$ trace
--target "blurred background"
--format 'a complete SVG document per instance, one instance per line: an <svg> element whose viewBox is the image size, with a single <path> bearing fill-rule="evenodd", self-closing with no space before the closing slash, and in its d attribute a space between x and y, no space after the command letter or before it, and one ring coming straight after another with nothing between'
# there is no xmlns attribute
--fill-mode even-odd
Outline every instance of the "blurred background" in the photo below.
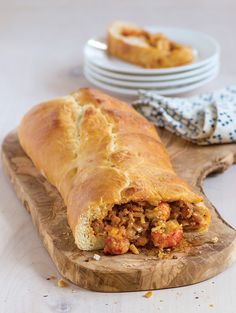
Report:
<svg viewBox="0 0 236 313"><path fill-rule="evenodd" d="M232 0L219 1L215 0L180 0L176 1L172 0L123 0L117 1L101 0L97 1L93 0L52 0L34 1L30 0L8 1L0 0L0 77L1 111L7 110L7 107L14 105L14 119L8 110L7 118L10 129L18 123L20 117L28 106L46 98L63 95L87 83L82 76L82 58L84 45L89 38L105 33L107 27L114 20L118 19L135 22L141 25L156 25L188 28L205 32L217 39L221 46L221 71L218 78L200 90L210 90L233 83L236 72L235 54L236 44L234 37L236 1ZM0 124L0 134L5 128L4 119Z"/></svg>

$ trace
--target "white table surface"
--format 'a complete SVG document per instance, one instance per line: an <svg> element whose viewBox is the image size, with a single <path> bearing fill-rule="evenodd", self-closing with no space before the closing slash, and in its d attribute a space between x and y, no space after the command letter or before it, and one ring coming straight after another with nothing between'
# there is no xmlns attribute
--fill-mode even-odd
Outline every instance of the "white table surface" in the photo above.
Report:
<svg viewBox="0 0 236 313"><path fill-rule="evenodd" d="M28 108L40 101L65 94L79 87L89 85L83 77L81 69L83 45L89 37L103 33L107 25L114 19L134 21L142 24L186 27L207 32L212 35L220 42L222 49L222 64L220 76L213 82L194 93L221 87L236 82L236 66L235 57L236 45L235 34L236 22L235 15L236 5L234 0L200 0L196 1L184 0L173 1L169 0L154 1L146 0L107 1L78 0L8 1L0 0L0 140L2 141L7 132L17 126L21 117ZM182 312L203 312L232 313L236 312L236 264L215 278L196 285L180 288L156 291L153 298L147 299L142 297L145 292L107 294L91 292L72 285L67 289L57 288L55 281L47 281L46 277L53 274L60 277L55 267L43 246L32 224L31 219L16 197L2 171L2 165L0 165L0 189L1 193L0 210L0 313L95 312L99 313L110 312L118 313L137 312ZM223 174L205 180L205 192L228 222L236 227L236 206L235 202L236 182L236 166L233 166Z"/></svg>

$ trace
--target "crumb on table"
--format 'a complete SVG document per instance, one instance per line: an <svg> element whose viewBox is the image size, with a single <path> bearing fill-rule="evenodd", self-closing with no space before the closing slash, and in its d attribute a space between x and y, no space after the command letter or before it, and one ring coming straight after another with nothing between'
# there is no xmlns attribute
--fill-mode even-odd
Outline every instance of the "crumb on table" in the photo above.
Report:
<svg viewBox="0 0 236 313"><path fill-rule="evenodd" d="M58 287L63 288L68 287L68 283L62 279L59 279L57 282Z"/></svg>
<svg viewBox="0 0 236 313"><path fill-rule="evenodd" d="M151 291L147 291L149 292L146 292L144 296L145 298L149 298L153 297L153 292Z"/></svg>
<svg viewBox="0 0 236 313"><path fill-rule="evenodd" d="M51 275L47 277L46 280L53 280L57 278L53 275Z"/></svg>

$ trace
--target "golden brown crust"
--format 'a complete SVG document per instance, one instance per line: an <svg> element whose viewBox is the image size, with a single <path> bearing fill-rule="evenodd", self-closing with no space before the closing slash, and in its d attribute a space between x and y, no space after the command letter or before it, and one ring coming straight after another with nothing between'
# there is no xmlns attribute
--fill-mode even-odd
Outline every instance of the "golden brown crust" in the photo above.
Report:
<svg viewBox="0 0 236 313"><path fill-rule="evenodd" d="M74 234L77 245L82 249L89 250L103 247L103 240L95 238L90 225L91 221L105 216L110 208L115 204L125 203L131 201L146 201L154 205L161 201L175 201L180 200L197 203L202 201L202 197L194 193L184 181L177 177L171 165L169 157L153 125L127 104L108 96L97 90L84 88L68 96L41 104L35 107L25 115L20 125L18 134L22 147L33 161L35 165L60 192L67 207L69 224Z"/></svg>
<svg viewBox="0 0 236 313"><path fill-rule="evenodd" d="M194 58L192 49L184 45L175 43L171 41L161 34L155 34L153 35L132 24L128 24L121 22L114 22L109 28L107 37L108 49L109 54L131 63L147 68L162 68L173 67L188 64L192 62ZM161 37L157 46L153 45L157 36ZM132 36L127 36L129 30ZM150 38L147 42L146 37Z"/></svg>

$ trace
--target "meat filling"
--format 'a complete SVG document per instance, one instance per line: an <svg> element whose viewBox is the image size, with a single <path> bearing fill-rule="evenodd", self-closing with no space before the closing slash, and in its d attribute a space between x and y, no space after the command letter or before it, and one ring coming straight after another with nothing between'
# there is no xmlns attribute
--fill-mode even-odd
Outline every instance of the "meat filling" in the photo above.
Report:
<svg viewBox="0 0 236 313"><path fill-rule="evenodd" d="M154 34L146 32L145 30L132 28L124 28L121 33L123 36L128 37L138 37L142 39L149 45L158 49L167 52L176 49L178 49L179 45L171 41L161 33L156 33Z"/></svg>
<svg viewBox="0 0 236 313"><path fill-rule="evenodd" d="M183 234L183 230L194 230L198 228L202 221L203 217L197 210L197 207L193 204L180 201L174 202L161 202L156 206L152 206L145 202L130 203L119 205L115 205L105 218L102 220L95 220L92 222L92 226L95 236L101 236L105 237L105 243L104 252L108 254L122 254L127 252L130 248L131 244L137 247L154 246L161 249L166 248L171 248L175 246L181 241Z"/></svg>

